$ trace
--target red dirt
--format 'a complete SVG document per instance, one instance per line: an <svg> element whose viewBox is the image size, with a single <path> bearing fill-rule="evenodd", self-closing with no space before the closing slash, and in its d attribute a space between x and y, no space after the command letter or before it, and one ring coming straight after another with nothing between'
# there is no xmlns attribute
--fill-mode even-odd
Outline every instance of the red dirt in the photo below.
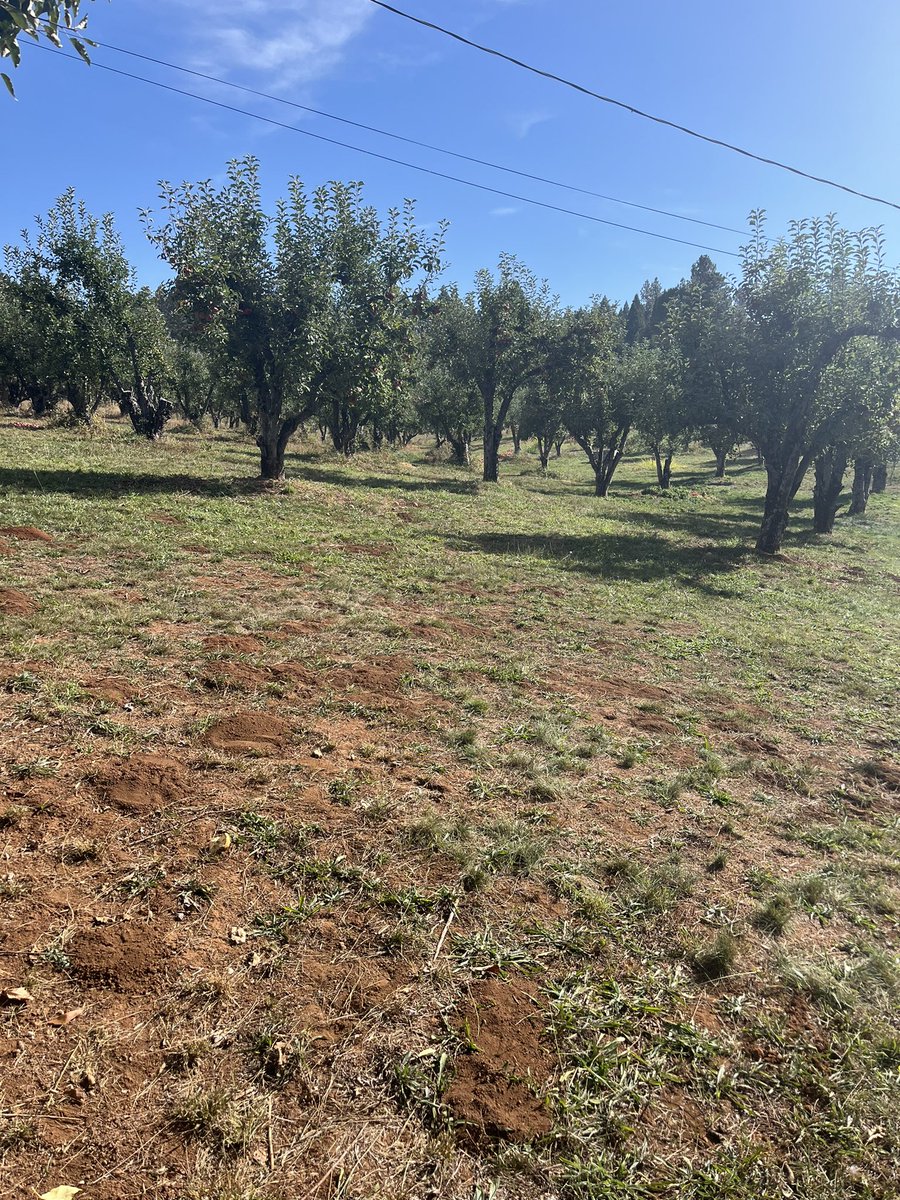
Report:
<svg viewBox="0 0 900 1200"><path fill-rule="evenodd" d="M47 543L54 543L54 538L45 532L33 526L9 526L0 528L0 533L20 540L31 541L39 541Z"/></svg>
<svg viewBox="0 0 900 1200"><path fill-rule="evenodd" d="M553 1069L553 1058L545 1044L544 1024L532 985L523 979L502 980L490 978L473 985L467 1004L458 1012L455 1024L461 1036L476 1047L457 1058L455 1077L444 1098L455 1118L465 1124L464 1139L477 1143L500 1139L525 1143L550 1131L552 1124L550 1115L535 1092L546 1085Z"/></svg>
<svg viewBox="0 0 900 1200"><path fill-rule="evenodd" d="M172 515L162 511L159 511L148 514L150 519L158 523L173 526L184 526L188 523L183 519Z"/></svg>
<svg viewBox="0 0 900 1200"><path fill-rule="evenodd" d="M127 680L118 677L89 679L82 685L86 693L94 699L117 705L124 705L132 699L132 692Z"/></svg>
<svg viewBox="0 0 900 1200"><path fill-rule="evenodd" d="M259 668L240 663L224 661L215 664L202 676L202 681L205 686L215 690L224 690L231 688L242 691L253 691L262 689L273 680L273 672L267 668Z"/></svg>
<svg viewBox="0 0 900 1200"><path fill-rule="evenodd" d="M203 642L204 649L210 652L216 652L227 651L246 654L257 653L263 649L263 643L257 638L247 635L213 635L205 638Z"/></svg>
<svg viewBox="0 0 900 1200"><path fill-rule="evenodd" d="M18 616L29 616L37 610L38 605L22 592L11 588L0 588L0 613Z"/></svg>
<svg viewBox="0 0 900 1200"><path fill-rule="evenodd" d="M193 790L185 765L178 760L159 755L149 754L131 758L112 765L103 773L95 777L95 783L104 800L115 804L126 811L137 813L151 812L184 800Z"/></svg>
<svg viewBox="0 0 900 1200"><path fill-rule="evenodd" d="M630 719L631 726L640 731L650 733L668 733L677 732L677 727L674 722L663 716L639 711L633 714Z"/></svg>
<svg viewBox="0 0 900 1200"><path fill-rule="evenodd" d="M134 921L89 928L75 935L66 949L74 971L84 979L106 984L120 990L142 989L150 979L163 973L168 955L168 947L159 932L153 926Z"/></svg>
<svg viewBox="0 0 900 1200"><path fill-rule="evenodd" d="M201 739L202 744L214 749L235 754L260 753L274 753L284 748L290 740L292 731L289 723L274 715L262 712L241 712L216 722L206 732Z"/></svg>

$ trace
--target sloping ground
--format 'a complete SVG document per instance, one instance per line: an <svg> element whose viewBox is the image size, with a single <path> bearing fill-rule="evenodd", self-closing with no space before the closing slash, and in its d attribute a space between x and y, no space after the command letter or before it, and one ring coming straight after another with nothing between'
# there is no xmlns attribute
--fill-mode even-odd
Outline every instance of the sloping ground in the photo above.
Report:
<svg viewBox="0 0 900 1200"><path fill-rule="evenodd" d="M841 522L834 540L796 538L781 561L760 563L745 551L758 515L759 474L741 462L729 487L711 487L702 456L684 462L673 499L642 495L648 464L631 462L615 498L596 502L574 454L543 481L530 460L506 464L506 483L491 491L412 452L340 466L314 452L293 459L291 484L266 496L247 482L253 458L241 441L176 435L159 447L137 446L111 428L98 438L2 429L0 564L0 1196L27 1196L71 1184L91 1200L145 1196L459 1200L630 1197L894 1197L900 1146L898 987L897 498L875 497L866 520Z"/></svg>

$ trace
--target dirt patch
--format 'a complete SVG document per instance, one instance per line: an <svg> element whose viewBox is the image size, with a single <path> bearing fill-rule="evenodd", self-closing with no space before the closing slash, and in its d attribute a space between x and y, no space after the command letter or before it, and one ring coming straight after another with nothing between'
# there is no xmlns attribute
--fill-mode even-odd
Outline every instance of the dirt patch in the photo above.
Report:
<svg viewBox="0 0 900 1200"><path fill-rule="evenodd" d="M216 664L202 676L203 685L214 690L225 690L232 688L241 691L253 691L262 689L273 680L273 672L266 668L259 668L236 662L223 661Z"/></svg>
<svg viewBox="0 0 900 1200"><path fill-rule="evenodd" d="M858 765L855 769L857 773L872 782L877 783L891 790L900 791L900 767L887 761L879 760L869 760Z"/></svg>
<svg viewBox="0 0 900 1200"><path fill-rule="evenodd" d="M184 519L172 515L163 511L158 511L148 514L150 520L161 524L179 527L184 527L187 523Z"/></svg>
<svg viewBox="0 0 900 1200"><path fill-rule="evenodd" d="M528 1142L550 1131L553 1122L539 1095L549 1080L554 1061L547 1047L544 1023L533 988L525 979L486 979L473 986L467 1003L460 1009L454 1023L459 1033L473 1048L457 1059L455 1077L444 1099L456 1119L464 1123L464 1140L479 1143L498 1140Z"/></svg>
<svg viewBox="0 0 900 1200"><path fill-rule="evenodd" d="M130 990L145 986L150 980L164 972L170 950L156 929L141 922L119 922L114 924L94 927L76 934L66 949L74 971L84 979L106 984L120 990Z"/></svg>
<svg viewBox="0 0 900 1200"><path fill-rule="evenodd" d="M249 654L256 653L263 649L263 643L258 639L249 635L214 635L204 639L203 643L204 649L210 652L228 652Z"/></svg>
<svg viewBox="0 0 900 1200"><path fill-rule="evenodd" d="M216 722L206 731L201 740L203 745L225 752L235 754L255 753L259 754L274 753L284 748L290 740L292 731L289 723L274 715L262 712L241 712Z"/></svg>
<svg viewBox="0 0 900 1200"><path fill-rule="evenodd" d="M190 794L192 789L187 769L179 760L159 755L147 754L117 763L95 778L95 783L103 799L116 805L126 811L137 813L151 812L182 801Z"/></svg>
<svg viewBox="0 0 900 1200"><path fill-rule="evenodd" d="M50 535L36 527L30 526L7 526L0 529L0 534L20 540L27 541L38 541L46 543L54 543L54 538Z"/></svg>
<svg viewBox="0 0 900 1200"><path fill-rule="evenodd" d="M23 593L15 589L9 588L0 588L0 613L18 616L25 616L30 615L36 611L38 607L36 603Z"/></svg>
<svg viewBox="0 0 900 1200"><path fill-rule="evenodd" d="M132 693L127 681L119 677L89 679L82 685L85 692L94 699L121 706L130 702L132 698Z"/></svg>
<svg viewBox="0 0 900 1200"><path fill-rule="evenodd" d="M674 722L661 715L639 711L630 717L630 722L633 728L640 731L650 733L672 733L677 731L677 727Z"/></svg>

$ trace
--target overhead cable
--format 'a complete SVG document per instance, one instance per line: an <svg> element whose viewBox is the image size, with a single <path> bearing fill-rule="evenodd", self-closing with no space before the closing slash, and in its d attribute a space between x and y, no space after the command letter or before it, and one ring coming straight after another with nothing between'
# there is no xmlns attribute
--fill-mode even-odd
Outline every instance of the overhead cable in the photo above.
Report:
<svg viewBox="0 0 900 1200"><path fill-rule="evenodd" d="M473 181L348 143L192 92L155 80L92 60L91 69L102 71L146 84L173 94L199 101L208 105L334 146L385 162L404 167L429 176L463 185L490 194L613 228L731 257L740 257L739 252L711 246L621 223ZM75 63L82 63L81 59L41 44L33 44L30 48L44 51Z"/></svg>
<svg viewBox="0 0 900 1200"><path fill-rule="evenodd" d="M263 99L275 102L320 117L424 149L533 181L614 203L678 220L744 236L748 231L605 194L581 186L563 182L432 144L306 105L275 94L266 92L179 64L129 49L95 40L92 45L239 91Z"/></svg>
<svg viewBox="0 0 900 1200"><path fill-rule="evenodd" d="M824 177L819 176L772 158L761 155L716 137L708 135L671 120L642 110L624 101L605 95L550 71L535 66L497 49L483 45L435 23L416 16L382 0L368 0L380 8L414 23L439 33L476 50L504 61L531 73L562 85L591 98L627 111L633 115L672 129L704 142L723 148L748 158L872 202L900 211L900 204Z"/></svg>

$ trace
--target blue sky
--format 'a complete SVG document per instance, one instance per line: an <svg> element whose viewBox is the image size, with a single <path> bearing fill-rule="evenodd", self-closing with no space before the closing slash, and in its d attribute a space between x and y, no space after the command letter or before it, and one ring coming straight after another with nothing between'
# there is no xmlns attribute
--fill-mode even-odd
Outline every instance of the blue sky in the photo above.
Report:
<svg viewBox="0 0 900 1200"><path fill-rule="evenodd" d="M803 180L656 126L475 52L357 0L98 0L87 5L95 39L167 59L395 132L588 188L743 230L751 207L767 208L771 233L782 233L791 219L834 211L849 226L884 225L890 262L900 261L900 213ZM399 6L630 103L743 146L899 202L900 6L896 0L760 0L749 6L714 0L643 0L640 5L583 0L398 0ZM333 178L364 180L369 200L382 208L415 197L423 225L449 218L447 277L468 286L477 267L494 264L501 250L516 253L569 303L581 303L597 292L627 300L649 276L671 285L686 274L701 251L542 210L389 165L126 79L59 60L28 47L16 76L17 102L0 97L0 128L7 151L6 185L0 192L0 241L7 244L70 184L95 212L112 211L142 282L157 283L165 273L143 235L136 210L155 204L157 180L220 178L228 158L257 155L268 200L278 196L291 173L313 186ZM737 250L742 238L503 175L358 131L98 48L94 59L365 147L510 191L726 250ZM713 253L722 270L734 270L738 260Z"/></svg>

